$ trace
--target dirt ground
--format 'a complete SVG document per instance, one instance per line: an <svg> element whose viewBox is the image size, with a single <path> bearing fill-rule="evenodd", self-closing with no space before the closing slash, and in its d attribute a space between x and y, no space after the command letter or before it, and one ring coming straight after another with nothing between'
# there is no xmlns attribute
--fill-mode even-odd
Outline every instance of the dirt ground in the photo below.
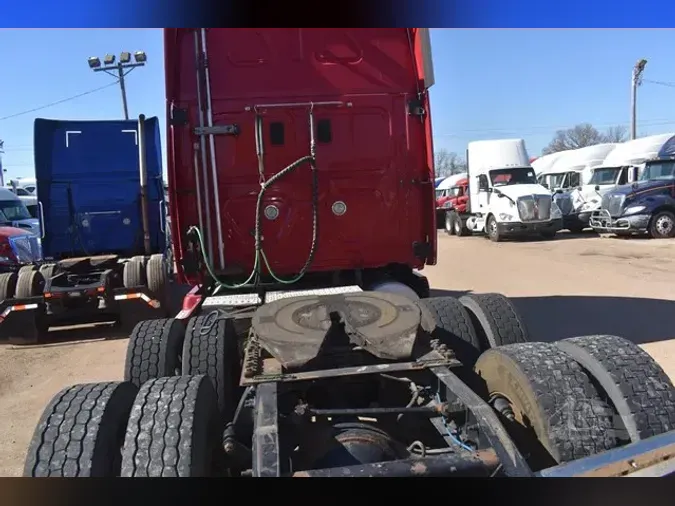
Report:
<svg viewBox="0 0 675 506"><path fill-rule="evenodd" d="M460 295L467 292L500 292L513 298L525 318L534 340L549 341L572 336L605 333L621 335L643 346L675 381L675 328L671 327L675 310L675 242L636 239L626 240L598 237L592 234L577 236L561 234L553 241L523 241L494 244L481 237L458 238L439 233L438 265L424 270L437 294ZM41 412L55 393L73 383L121 380L127 340L114 335L111 328L85 328L55 333L52 344L27 347L0 344L0 476L21 476L26 448Z"/></svg>

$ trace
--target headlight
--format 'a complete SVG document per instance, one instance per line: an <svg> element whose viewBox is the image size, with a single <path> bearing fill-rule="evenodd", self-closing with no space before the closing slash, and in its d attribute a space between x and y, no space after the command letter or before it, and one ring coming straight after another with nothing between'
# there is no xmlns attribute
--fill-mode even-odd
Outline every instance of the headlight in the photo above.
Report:
<svg viewBox="0 0 675 506"><path fill-rule="evenodd" d="M633 206L629 207L625 210L623 214L625 215L630 214L634 214L639 213L645 210L647 206L643 206L639 205L637 206Z"/></svg>
<svg viewBox="0 0 675 506"><path fill-rule="evenodd" d="M513 220L514 216L510 214L506 213L500 213L499 215L499 219L502 221L509 221Z"/></svg>

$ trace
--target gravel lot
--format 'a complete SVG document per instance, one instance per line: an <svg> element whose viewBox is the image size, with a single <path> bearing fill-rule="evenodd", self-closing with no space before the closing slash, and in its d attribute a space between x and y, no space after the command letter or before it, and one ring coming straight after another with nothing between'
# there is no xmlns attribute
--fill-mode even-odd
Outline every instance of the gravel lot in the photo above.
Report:
<svg viewBox="0 0 675 506"><path fill-rule="evenodd" d="M605 333L622 335L643 346L675 381L675 329L671 328L675 306L675 242L632 239L601 238L591 234L579 236L560 234L554 242L524 241L493 244L481 237L458 238L439 233L439 265L425 271L437 294L460 295L467 292L501 292L513 298L525 318L534 339L549 341L571 336ZM54 333L53 343L39 346L0 345L0 476L21 476L26 449L38 418L46 404L57 391L73 383L115 380L121 379L127 340L114 335L111 329L104 326L97 328L87 327Z"/></svg>

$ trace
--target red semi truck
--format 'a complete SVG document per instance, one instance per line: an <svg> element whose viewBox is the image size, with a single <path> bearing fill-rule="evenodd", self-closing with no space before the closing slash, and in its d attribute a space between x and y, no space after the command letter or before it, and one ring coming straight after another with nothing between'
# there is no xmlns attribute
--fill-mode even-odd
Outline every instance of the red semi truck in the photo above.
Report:
<svg viewBox="0 0 675 506"><path fill-rule="evenodd" d="M430 297L428 283L415 271L436 263L433 150L428 89L433 82L428 29L413 28L353 29L165 29L169 196L174 253L179 279L193 286L175 318L138 323L129 340L124 381L73 386L57 395L43 412L27 454L24 475L33 476L485 476L612 474L626 461L672 445L675 390L661 369L639 348L619 338L578 338L563 349L553 344L530 342L525 324L507 298L497 294L474 294L460 298ZM631 352L621 354L623 367L642 367L663 395L640 399L617 416L620 388L588 364L607 366L619 347ZM653 439L628 447L613 431L612 421L625 415L646 436L643 420L658 420ZM657 409L657 419L636 411ZM483 387L471 389L477 374ZM86 430L73 429L85 418Z"/></svg>

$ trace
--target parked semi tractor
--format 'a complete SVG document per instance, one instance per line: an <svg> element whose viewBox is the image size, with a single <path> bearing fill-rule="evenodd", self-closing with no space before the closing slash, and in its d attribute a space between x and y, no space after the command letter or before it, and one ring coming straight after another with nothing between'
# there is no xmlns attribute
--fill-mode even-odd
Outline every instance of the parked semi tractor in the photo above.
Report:
<svg viewBox="0 0 675 506"><path fill-rule="evenodd" d="M588 183L592 177L594 168L602 164L606 158L615 148L618 144L610 143L605 143L562 152L549 166L540 171L538 177L540 181L552 191L554 200L563 213L563 228L578 234L588 227L588 220L585 215L583 221L579 216L583 200L579 198L580 192L579 188Z"/></svg>
<svg viewBox="0 0 675 506"><path fill-rule="evenodd" d="M522 139L502 139L470 142L468 146L467 157L469 184L469 201L464 213L451 212L449 219L455 220L458 229L464 228L469 231L485 233L492 241L499 242L505 238L536 234L548 239L554 238L556 233L562 226L562 213L553 200L550 191L537 182L534 170L530 165L525 143Z"/></svg>
<svg viewBox="0 0 675 506"><path fill-rule="evenodd" d="M675 134L668 134L664 136L655 136L651 138L653 142L638 159L633 159L632 163L643 164L639 180L630 184L616 187L603 194L601 201L600 208L591 214L590 223L594 230L600 233L607 232L619 235L640 235L647 234L653 238L675 238ZM643 141L642 146L648 146Z"/></svg>
<svg viewBox="0 0 675 506"><path fill-rule="evenodd" d="M575 207L579 210L579 217L582 222L590 224L590 218L593 213L601 208L602 199L605 193L620 185L631 184L638 181L646 160L655 157L663 145L675 134L671 133L645 137L619 144L609 152L603 162L592 169L592 174L588 182L572 192Z"/></svg>
<svg viewBox="0 0 675 506"><path fill-rule="evenodd" d="M446 209L451 205L450 203L453 198L452 189L456 186L456 182L467 177L467 173L460 173L456 174L453 174L445 178L441 183L436 186L436 219L438 228L442 227L445 221Z"/></svg>
<svg viewBox="0 0 675 506"><path fill-rule="evenodd" d="M412 271L436 263L433 154L428 90L433 81L428 30L424 29L165 29L166 90L169 113L168 167L174 248L179 277L194 286L176 317L139 323L130 339L124 381L75 385L58 394L44 410L27 453L25 476L255 476L546 476L664 474L672 469L675 437L675 389L661 368L638 346L615 336L578 337L558 343L529 342L526 326L509 299L497 294L472 294L461 298L429 297L428 285ZM498 168L482 162L485 178L504 174L539 192L527 160L510 167L501 156ZM516 200L527 192L511 196L529 217L534 203ZM510 142L508 152L525 153L522 142ZM637 377L650 388L633 389L629 378Z"/></svg>
<svg viewBox="0 0 675 506"><path fill-rule="evenodd" d="M130 330L139 319L167 316L169 269L164 257L165 243L161 156L158 119L141 117L137 121L72 121L37 119L34 127L35 162L41 235L42 261L27 264L15 275L16 279L8 284L16 290L7 290L0 304L0 334L33 343L51 327L102 321L116 321Z"/></svg>
<svg viewBox="0 0 675 506"><path fill-rule="evenodd" d="M469 200L469 180L466 176L456 181L452 187L448 190L449 197L446 203L445 215L443 221L446 234L451 235L463 236L471 233L463 223L459 216L466 213Z"/></svg>

